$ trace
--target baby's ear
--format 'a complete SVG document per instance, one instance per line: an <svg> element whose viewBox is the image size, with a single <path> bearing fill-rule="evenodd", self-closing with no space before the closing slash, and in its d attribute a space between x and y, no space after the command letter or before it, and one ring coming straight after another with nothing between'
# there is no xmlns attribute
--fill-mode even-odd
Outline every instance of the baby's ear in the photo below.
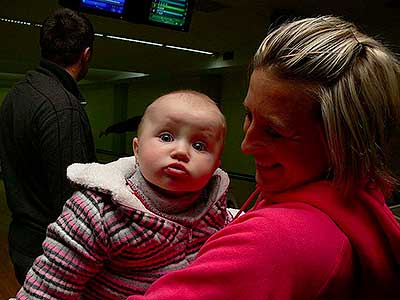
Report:
<svg viewBox="0 0 400 300"><path fill-rule="evenodd" d="M133 148L134 156L137 157L138 157L139 149L139 142L137 137L136 136L133 140Z"/></svg>

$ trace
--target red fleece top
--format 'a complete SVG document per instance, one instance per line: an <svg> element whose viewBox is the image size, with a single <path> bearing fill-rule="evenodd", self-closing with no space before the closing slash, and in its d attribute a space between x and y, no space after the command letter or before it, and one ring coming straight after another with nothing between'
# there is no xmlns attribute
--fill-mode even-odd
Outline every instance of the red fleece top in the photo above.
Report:
<svg viewBox="0 0 400 300"><path fill-rule="evenodd" d="M382 299L389 300L400 299L400 227L385 203L382 193L374 187L366 187L354 193L353 197L344 200L327 181L319 181L282 193L265 195L263 200L259 201L254 208L211 237L203 247L195 261L188 267L182 270L170 273L156 281L144 296L131 296L128 300L167 300L171 299L188 300L276 300L294 299L298 300L321 299Z"/></svg>

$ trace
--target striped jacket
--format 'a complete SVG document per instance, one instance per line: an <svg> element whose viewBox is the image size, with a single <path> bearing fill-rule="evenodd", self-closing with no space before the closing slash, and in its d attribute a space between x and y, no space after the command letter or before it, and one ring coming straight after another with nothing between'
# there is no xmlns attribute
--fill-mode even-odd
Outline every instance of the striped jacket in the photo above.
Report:
<svg viewBox="0 0 400 300"><path fill-rule="evenodd" d="M68 168L68 176L71 181L83 187L81 191L75 193L67 202L60 217L48 227L47 236L43 244L44 254L38 257L29 271L24 284L17 295L17 299L124 299L131 294L143 294L152 282L167 272L185 267L192 261L202 245L212 234L223 227L233 218L226 208L226 195L229 183L227 174L218 168L211 179L208 206L194 217L161 215L155 213L155 208L150 206L134 188L130 181L135 169L134 157L120 159L115 162L104 165L96 164L75 164Z"/></svg>

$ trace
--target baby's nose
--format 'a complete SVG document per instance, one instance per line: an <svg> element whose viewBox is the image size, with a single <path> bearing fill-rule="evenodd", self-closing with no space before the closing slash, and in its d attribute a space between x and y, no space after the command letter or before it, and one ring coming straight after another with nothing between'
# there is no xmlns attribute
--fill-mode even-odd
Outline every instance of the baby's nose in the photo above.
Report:
<svg viewBox="0 0 400 300"><path fill-rule="evenodd" d="M171 153L171 157L178 160L186 162L189 161L189 151L188 146L183 143L178 143L177 145Z"/></svg>

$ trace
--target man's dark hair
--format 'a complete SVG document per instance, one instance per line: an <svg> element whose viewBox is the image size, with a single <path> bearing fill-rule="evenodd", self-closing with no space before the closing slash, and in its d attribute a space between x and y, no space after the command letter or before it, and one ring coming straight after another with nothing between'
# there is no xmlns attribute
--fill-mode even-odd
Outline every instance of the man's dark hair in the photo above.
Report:
<svg viewBox="0 0 400 300"><path fill-rule="evenodd" d="M62 8L57 10L43 22L40 32L40 40L41 54L42 58L47 59L56 63L61 66L66 67L72 65L78 61L82 52L89 46L92 50L94 38L94 29L88 18L82 14L66 8Z"/></svg>

